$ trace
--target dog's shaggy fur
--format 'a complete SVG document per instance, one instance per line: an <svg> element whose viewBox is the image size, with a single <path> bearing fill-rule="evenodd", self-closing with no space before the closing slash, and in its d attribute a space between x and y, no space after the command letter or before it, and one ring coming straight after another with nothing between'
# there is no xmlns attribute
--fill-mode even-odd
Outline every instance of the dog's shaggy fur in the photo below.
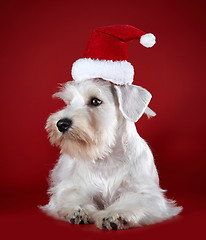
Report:
<svg viewBox="0 0 206 240"><path fill-rule="evenodd" d="M54 96L61 98L67 104L64 109L51 115L48 119L46 127L49 133L51 143L58 145L61 149L61 155L59 160L54 168L51 172L50 179L51 179L49 193L51 195L49 203L41 208L47 212L47 213L57 218L63 219L74 224L83 224L95 222L98 228L111 230L114 229L124 229L132 227L156 223L176 215L181 211L181 207L176 207L174 202L165 198L164 191L160 188L158 176L154 161L153 156L147 144L137 133L134 122L138 120L144 112L151 114L152 112L147 106L151 98L151 94L146 90L140 87L132 85L118 86L113 85L107 81L100 79L89 79L82 82L68 82L61 91ZM71 127L64 133L60 132L57 127L57 122L61 119L70 119L72 122ZM97 105L92 105L91 99L94 98L101 100L101 104Z"/></svg>

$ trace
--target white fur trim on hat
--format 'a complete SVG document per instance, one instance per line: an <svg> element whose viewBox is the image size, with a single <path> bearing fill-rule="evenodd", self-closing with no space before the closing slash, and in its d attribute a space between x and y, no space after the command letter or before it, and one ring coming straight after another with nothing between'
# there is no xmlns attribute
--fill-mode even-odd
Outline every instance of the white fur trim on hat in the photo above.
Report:
<svg viewBox="0 0 206 240"><path fill-rule="evenodd" d="M130 62L124 61L101 60L95 59L96 60L89 58L81 58L74 62L72 68L72 76L75 81L82 81L87 79L96 78L101 78L108 81L112 82L118 85L130 84L133 82L134 70L134 69Z"/></svg>
<svg viewBox="0 0 206 240"><path fill-rule="evenodd" d="M140 40L140 44L144 45L143 46L148 48L153 47L156 42L156 37L151 33L147 33L149 34L145 34L141 36Z"/></svg>

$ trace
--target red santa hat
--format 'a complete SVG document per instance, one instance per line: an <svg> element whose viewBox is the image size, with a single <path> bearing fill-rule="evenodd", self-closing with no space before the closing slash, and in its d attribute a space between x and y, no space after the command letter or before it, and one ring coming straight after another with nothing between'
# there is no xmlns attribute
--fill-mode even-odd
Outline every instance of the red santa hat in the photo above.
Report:
<svg viewBox="0 0 206 240"><path fill-rule="evenodd" d="M118 26L113 26L101 27L94 30L91 35L83 58L81 58L74 62L72 68L72 76L75 81L81 81L92 78L101 78L103 79L119 85L130 84L133 82L134 68L128 60L128 54L127 43L128 41L138 39L143 46L148 48L152 47L155 43L155 36L150 33L146 34L142 31L132 26L126 25L122 25Z"/></svg>

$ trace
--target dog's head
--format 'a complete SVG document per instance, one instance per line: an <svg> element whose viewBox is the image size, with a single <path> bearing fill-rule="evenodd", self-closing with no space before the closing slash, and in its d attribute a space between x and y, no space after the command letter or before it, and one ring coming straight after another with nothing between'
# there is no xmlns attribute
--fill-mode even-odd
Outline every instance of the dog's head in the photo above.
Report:
<svg viewBox="0 0 206 240"><path fill-rule="evenodd" d="M60 146L62 152L67 154L74 158L94 161L97 158L101 158L110 152L112 147L115 143L117 130L118 132L119 125L124 119L135 122L142 116L151 98L151 94L146 90L140 87L132 85L118 86L113 85L107 81L99 79L91 79L80 82L68 82L63 88L61 92L54 94L54 96L62 99L66 104L65 108L53 114L48 118L46 128L49 133L51 143Z"/></svg>

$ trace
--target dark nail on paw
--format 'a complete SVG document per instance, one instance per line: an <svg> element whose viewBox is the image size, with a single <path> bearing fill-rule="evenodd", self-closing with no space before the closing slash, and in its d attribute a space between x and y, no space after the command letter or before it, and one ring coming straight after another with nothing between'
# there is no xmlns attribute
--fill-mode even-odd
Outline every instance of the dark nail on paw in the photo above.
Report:
<svg viewBox="0 0 206 240"><path fill-rule="evenodd" d="M122 222L125 226L127 223L127 221L123 219Z"/></svg>
<svg viewBox="0 0 206 240"><path fill-rule="evenodd" d="M117 230L117 224L113 223L115 222L110 222L110 226L112 227L112 230Z"/></svg>
<svg viewBox="0 0 206 240"><path fill-rule="evenodd" d="M107 230L108 230L104 223L102 223L102 229Z"/></svg>
<svg viewBox="0 0 206 240"><path fill-rule="evenodd" d="M75 219L73 218L71 218L70 221L71 224L75 224Z"/></svg>
<svg viewBox="0 0 206 240"><path fill-rule="evenodd" d="M82 220L78 223L81 225L85 224L84 223L84 221Z"/></svg>

